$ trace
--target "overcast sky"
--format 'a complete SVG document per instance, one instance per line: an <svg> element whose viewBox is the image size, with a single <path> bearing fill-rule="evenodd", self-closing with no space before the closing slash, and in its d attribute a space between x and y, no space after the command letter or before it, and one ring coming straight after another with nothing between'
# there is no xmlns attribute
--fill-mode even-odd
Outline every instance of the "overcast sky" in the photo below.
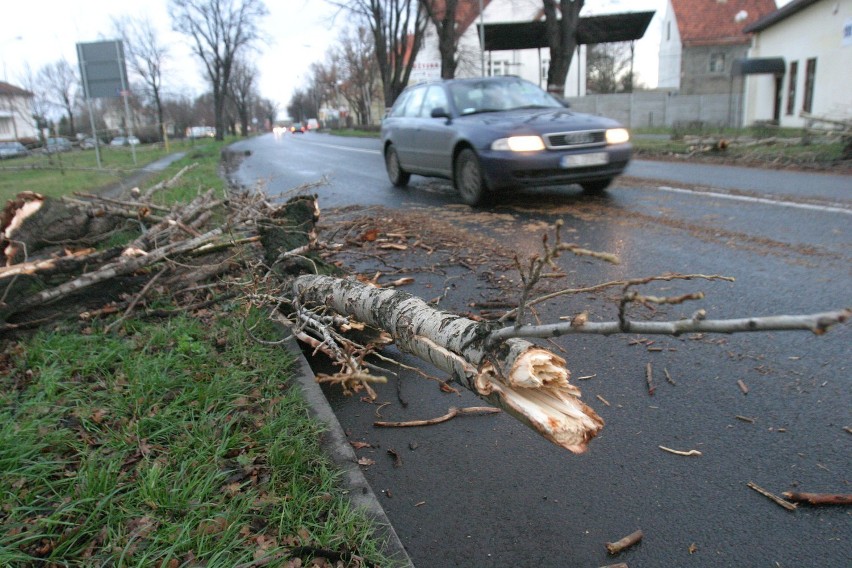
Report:
<svg viewBox="0 0 852 568"><path fill-rule="evenodd" d="M21 86L27 64L35 72L43 66L64 58L77 67L76 43L115 39L111 18L125 16L150 19L161 31L161 41L170 47L171 60L164 74L164 84L170 93L180 92L195 96L206 90L200 65L190 53L188 38L172 31L166 0L18 0L5 7L0 23L0 59L2 79ZM334 18L337 10L322 0L266 0L270 14L261 23L267 38L254 60L260 72L259 85L262 97L275 100L284 111L294 90L303 86L312 62L323 61L330 45L334 44L345 17ZM667 0L586 0L585 15L625 11L657 10L657 14L649 27L646 37L636 43L636 64L641 80L652 87L656 85L657 52L661 22ZM782 5L791 0L779 0L777 4Z"/></svg>

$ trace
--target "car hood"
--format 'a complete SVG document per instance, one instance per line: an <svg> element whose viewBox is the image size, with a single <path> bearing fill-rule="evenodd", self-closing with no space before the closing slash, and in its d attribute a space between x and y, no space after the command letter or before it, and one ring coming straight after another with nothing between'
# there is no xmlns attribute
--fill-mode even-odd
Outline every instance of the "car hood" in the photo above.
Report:
<svg viewBox="0 0 852 568"><path fill-rule="evenodd" d="M540 133L611 128L621 126L615 121L607 118L576 112L566 108L554 109L522 109L510 111L489 112L463 116L455 119L473 125L480 125L493 130L526 131Z"/></svg>

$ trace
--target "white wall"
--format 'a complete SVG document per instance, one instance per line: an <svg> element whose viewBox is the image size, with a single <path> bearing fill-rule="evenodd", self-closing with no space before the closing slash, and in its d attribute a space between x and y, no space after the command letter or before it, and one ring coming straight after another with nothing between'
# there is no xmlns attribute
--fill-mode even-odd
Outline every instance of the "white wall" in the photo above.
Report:
<svg viewBox="0 0 852 568"><path fill-rule="evenodd" d="M852 119L852 37L844 38L844 28L852 25L852 0L822 0L755 35L749 57L783 57L786 63L786 72L783 80L780 125L787 127L802 127L807 122L799 116L805 97L805 84L807 60L813 58L817 60L812 114L824 117ZM773 78L769 75L753 75L746 78L745 115L745 124L771 119L775 95ZM790 62L798 61L798 69L795 93L795 106L791 115L787 113Z"/></svg>
<svg viewBox="0 0 852 568"><path fill-rule="evenodd" d="M7 141L19 139L36 138L38 135L32 115L32 111L30 105L30 100L25 97L11 96L0 96L0 141Z"/></svg>
<svg viewBox="0 0 852 568"><path fill-rule="evenodd" d="M657 83L657 88L676 90L680 89L682 44L673 8L671 2L667 0L666 7L662 23L659 52L659 69Z"/></svg>

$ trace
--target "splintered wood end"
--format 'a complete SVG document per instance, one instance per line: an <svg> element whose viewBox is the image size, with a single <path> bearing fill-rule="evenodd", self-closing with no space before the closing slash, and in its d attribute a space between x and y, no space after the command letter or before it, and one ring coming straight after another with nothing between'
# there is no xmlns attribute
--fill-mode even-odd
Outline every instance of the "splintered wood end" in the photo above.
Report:
<svg viewBox="0 0 852 568"><path fill-rule="evenodd" d="M547 351L535 348L518 356L512 366L509 376L500 378L491 366L484 366L476 377L475 386L479 392L550 441L574 453L582 453L586 451L588 443L603 428L604 422L594 410L579 400L580 390L567 382L570 375L563 359Z"/></svg>

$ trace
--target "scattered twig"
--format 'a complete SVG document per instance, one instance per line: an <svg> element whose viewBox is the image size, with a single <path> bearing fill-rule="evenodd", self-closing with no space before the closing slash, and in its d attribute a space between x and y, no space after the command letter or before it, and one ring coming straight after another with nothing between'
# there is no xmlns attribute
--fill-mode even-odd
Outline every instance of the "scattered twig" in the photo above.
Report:
<svg viewBox="0 0 852 568"><path fill-rule="evenodd" d="M735 418L742 421L750 423L755 423L756 419L748 417L739 415L736 415Z"/></svg>
<svg viewBox="0 0 852 568"><path fill-rule="evenodd" d="M600 395L596 395L596 399L597 398L603 403L607 406L610 406L610 404L605 398Z"/></svg>
<svg viewBox="0 0 852 568"><path fill-rule="evenodd" d="M645 375L647 386L649 396L653 396L655 392L655 387L653 383L653 374L652 365L650 362L646 364Z"/></svg>
<svg viewBox="0 0 852 568"><path fill-rule="evenodd" d="M702 452L694 449L693 450L685 451L675 450L661 445L657 446L662 450L676 455L685 456L702 456Z"/></svg>
<svg viewBox="0 0 852 568"><path fill-rule="evenodd" d="M744 395L748 394L749 390L747 386L742 379L741 379L737 381L737 384L740 389Z"/></svg>
<svg viewBox="0 0 852 568"><path fill-rule="evenodd" d="M440 417L429 419L398 422L392 421L380 421L374 422L374 426L379 427L413 427L435 425L449 420L459 415L480 414L493 414L500 413L502 409L489 407L477 407L461 408L451 407L448 413Z"/></svg>
<svg viewBox="0 0 852 568"><path fill-rule="evenodd" d="M676 383L672 377L666 367L664 370L665 377L667 381L668 382L673 385L676 385Z"/></svg>
<svg viewBox="0 0 852 568"><path fill-rule="evenodd" d="M807 503L813 505L852 505L852 494L826 494L803 492L785 492L781 494L790 501Z"/></svg>
<svg viewBox="0 0 852 568"><path fill-rule="evenodd" d="M763 495L784 508L791 511L796 510L797 505L789 502L773 494L752 482L748 482L747 486L757 492Z"/></svg>
<svg viewBox="0 0 852 568"><path fill-rule="evenodd" d="M115 320L105 327L104 332L109 333L114 327L118 325L128 317L138 303L147 293L158 279L170 268L167 266L163 268L148 281L143 288L132 300L121 317Z"/></svg>
<svg viewBox="0 0 852 568"><path fill-rule="evenodd" d="M619 553L625 549L640 542L644 535L641 529L615 542L609 543L611 542L606 543L606 547L609 554L614 555Z"/></svg>

